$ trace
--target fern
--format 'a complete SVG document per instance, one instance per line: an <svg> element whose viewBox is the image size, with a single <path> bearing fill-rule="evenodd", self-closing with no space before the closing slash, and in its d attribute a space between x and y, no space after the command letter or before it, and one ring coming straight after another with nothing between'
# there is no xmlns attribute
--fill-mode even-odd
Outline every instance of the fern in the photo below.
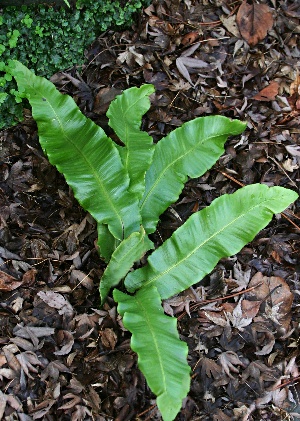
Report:
<svg viewBox="0 0 300 421"><path fill-rule="evenodd" d="M208 207L194 214L161 246L149 255L146 265L140 269L129 271L153 246L147 235L155 231L160 216L170 204L177 200L188 177L199 177L215 163L224 151L224 145L229 135L239 135L245 128L245 123L219 116L197 118L181 126L154 145L150 136L140 129L142 116L150 107L149 95L154 91L152 84L129 89L111 103L107 114L110 124L124 146L117 145L96 125L84 116L71 98L58 92L52 83L43 78L36 76L16 60L12 72L20 90L26 95L32 107L32 112L38 126L40 143L49 160L65 177L79 202L96 219L98 226L98 243L101 255L109 263L99 284L102 303L111 289L124 279L128 294L115 289L113 295L118 304L118 310L123 319L124 325L132 334L131 347L138 355L138 363L151 389L157 395L157 404L165 421L172 421L180 410L182 400L188 393L190 381L190 371L187 361L187 345L180 340L176 327L176 319L165 315L160 301L178 293L198 282L214 268L220 258L236 253L270 222L274 213L280 213L298 197L295 192L279 187L269 187L257 184L245 187L230 195L225 195L217 199Z"/></svg>

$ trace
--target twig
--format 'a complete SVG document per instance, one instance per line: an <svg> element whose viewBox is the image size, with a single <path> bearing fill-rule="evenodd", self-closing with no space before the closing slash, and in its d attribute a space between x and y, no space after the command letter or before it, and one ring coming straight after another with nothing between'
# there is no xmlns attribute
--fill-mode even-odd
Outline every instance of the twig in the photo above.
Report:
<svg viewBox="0 0 300 421"><path fill-rule="evenodd" d="M216 170L220 173L227 178L234 182L242 187L245 187L245 185L241 182L235 179L235 178L220 170Z"/></svg>
<svg viewBox="0 0 300 421"><path fill-rule="evenodd" d="M239 292L226 296L208 300L204 300L193 305L190 310L192 311L203 305L214 302L227 300L227 299L235 297L251 291L256 288L262 285L264 283L262 282L261 282L254 286ZM177 320L181 320L187 313L185 311L180 315L178 316Z"/></svg>
<svg viewBox="0 0 300 421"><path fill-rule="evenodd" d="M153 405L147 409L146 410L142 412L137 415L138 418L142 416L152 410L157 406L155 405Z"/></svg>
<svg viewBox="0 0 300 421"><path fill-rule="evenodd" d="M291 384L294 384L294 382L300 380L300 376L298 376L298 377L290 379L290 380L284 383L280 384L273 388L273 390L276 390L280 388L285 387Z"/></svg>
<svg viewBox="0 0 300 421"><path fill-rule="evenodd" d="M300 227L296 224L286 215L284 215L286 214L282 212L281 215L289 221L294 227L300 231ZM297 216L295 215L294 215L295 217Z"/></svg>
<svg viewBox="0 0 300 421"><path fill-rule="evenodd" d="M267 157L271 159L286 176L290 181L294 187L298 188L297 184L293 181L282 166L272 157L268 155Z"/></svg>

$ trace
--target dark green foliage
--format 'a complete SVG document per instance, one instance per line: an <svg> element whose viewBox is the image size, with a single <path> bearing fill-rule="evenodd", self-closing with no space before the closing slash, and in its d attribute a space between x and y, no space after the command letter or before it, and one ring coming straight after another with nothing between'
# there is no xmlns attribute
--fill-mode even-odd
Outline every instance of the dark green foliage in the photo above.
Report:
<svg viewBox="0 0 300 421"><path fill-rule="evenodd" d="M15 95L16 86L14 82L10 81L9 72L5 72L5 67L10 59L17 59L23 63L32 70L41 75L49 77L59 70L63 70L76 65L82 65L84 61L84 50L100 33L108 29L117 29L131 24L134 13L147 4L148 0L117 1L103 0L77 0L75 8L54 8L43 5L35 6L9 7L5 8L0 16L0 100L1 105L0 128L10 126L19 121L22 115L22 105L20 95Z"/></svg>

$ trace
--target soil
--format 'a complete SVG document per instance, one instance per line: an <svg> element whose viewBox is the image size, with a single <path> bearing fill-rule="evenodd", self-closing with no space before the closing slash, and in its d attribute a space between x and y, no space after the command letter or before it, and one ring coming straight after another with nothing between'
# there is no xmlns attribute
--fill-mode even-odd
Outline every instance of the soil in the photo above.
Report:
<svg viewBox="0 0 300 421"><path fill-rule="evenodd" d="M300 169L300 42L300 4L289 0L262 1L258 4L213 0L158 0L142 12L131 29L121 32L106 31L86 50L86 64L53 75L52 80L61 92L71 95L85 114L112 136L105 113L111 100L125 88L153 83L157 92L151 96L151 108L143 120L143 128L157 141L183 123L197 117L216 114L247 121L247 128L243 135L227 140L225 153L213 168L200 178L188 181L178 201L162 215L158 229L152 238L157 247L194 212L203 208L224 193L232 193L244 185L256 183L285 187L299 192ZM112 297L100 308L98 286L106 263L99 257L95 244L97 236L95 221L79 206L64 179L48 162L39 145L37 129L29 109L24 109L24 122L1 133L0 192L0 328L0 420L94 420L98 421L161 420L154 398L137 366L137 358L130 348L130 336L123 326ZM235 256L221 260L213 272L192 289L164 302L165 313L176 316L181 339L188 344L192 379L191 389L176 420L226 421L291 420L300 418L299 326L300 318L300 199L278 216Z"/></svg>

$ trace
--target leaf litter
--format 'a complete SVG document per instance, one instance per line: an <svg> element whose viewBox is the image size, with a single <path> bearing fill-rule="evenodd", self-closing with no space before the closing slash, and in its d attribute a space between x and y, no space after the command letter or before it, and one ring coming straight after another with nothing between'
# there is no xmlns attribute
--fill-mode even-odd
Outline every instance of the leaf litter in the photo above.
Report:
<svg viewBox="0 0 300 421"><path fill-rule="evenodd" d="M72 95L84 113L111 134L105 113L110 101L125 88L153 82L157 91L151 96L152 106L142 124L156 141L176 127L197 116L219 114L247 121L248 128L241 137L229 139L223 155L215 167L198 179L188 181L178 201L162 216L153 240L158 246L194 212L208 205L219 195L235 191L240 185L258 182L298 189L300 177L299 126L300 121L299 60L300 9L298 3L287 0L253 2L246 0L236 5L226 1L200 1L154 0L130 30L102 34L86 51L86 64L80 72L75 68L53 75L52 80L62 92ZM115 304L110 297L103 308L99 307L98 284L105 267L95 248L96 226L91 217L83 212L63 179L43 156L38 141L35 125L28 109L22 124L1 133L0 196L0 290L1 294L0 381L0 420L98 420L160 419L153 397L137 367L137 358L128 345L130 338L117 314ZM300 235L299 226L299 201L283 215L279 216L237 255L220 261L215 270L194 288L164 302L165 312L178 318L180 337L189 345L189 362L193 371L191 389L177 420L271 420L296 419L300 411L299 394Z"/></svg>

